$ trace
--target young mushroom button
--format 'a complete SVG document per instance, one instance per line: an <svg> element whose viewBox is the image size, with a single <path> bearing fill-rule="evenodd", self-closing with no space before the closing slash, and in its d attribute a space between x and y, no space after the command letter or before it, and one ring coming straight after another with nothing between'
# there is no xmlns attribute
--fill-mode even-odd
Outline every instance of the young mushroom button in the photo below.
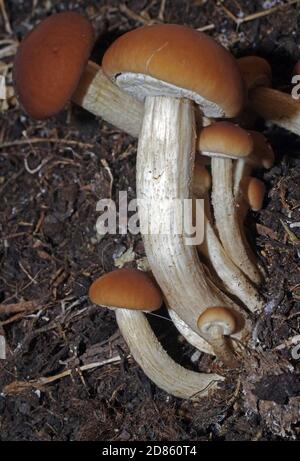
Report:
<svg viewBox="0 0 300 461"><path fill-rule="evenodd" d="M252 211L259 211L262 207L265 195L266 188L264 182L254 177L249 176L245 176L241 182L241 186L242 192L247 203Z"/></svg>
<svg viewBox="0 0 300 461"><path fill-rule="evenodd" d="M71 99L89 111L122 129L136 136L139 132L143 110L142 104L116 88L104 75L100 67L88 59L94 43L94 34L90 22L83 16L75 12L64 12L50 16L38 24L23 40L20 45L14 61L13 74L16 93L20 102L24 109L33 119L44 119L54 115L64 108L67 102Z"/></svg>
<svg viewBox="0 0 300 461"><path fill-rule="evenodd" d="M102 64L104 72L120 87L145 103L144 117L138 145L137 160L137 195L140 200L139 215L146 253L153 273L167 300L168 304L187 325L197 332L197 318L201 312L211 305L229 305L239 309L207 277L198 257L196 246L186 245L186 235L182 227L182 201L191 197L196 134L194 114L194 103L198 104L204 115L211 117L233 117L241 111L244 101L244 85L235 60L228 51L204 34L183 26L166 24L160 24L137 29L127 33L117 39L105 53ZM168 230L170 216L177 233Z"/></svg>
<svg viewBox="0 0 300 461"><path fill-rule="evenodd" d="M209 338L210 342L212 345L217 356L230 366L235 366L237 362L234 357L233 352L228 341L228 337L234 333L236 329L236 321L234 316L229 309L222 307L210 307L198 317L198 327L204 337Z"/></svg>
<svg viewBox="0 0 300 461"><path fill-rule="evenodd" d="M93 282L89 290L89 296L92 302L115 310L118 325L132 355L148 377L158 386L174 396L186 399L195 399L207 395L209 390L217 389L217 382L224 379L215 374L198 373L185 369L172 360L159 343L142 311L150 311L158 309L162 303L162 294L155 282L147 273L133 269L119 269L104 275Z"/></svg>

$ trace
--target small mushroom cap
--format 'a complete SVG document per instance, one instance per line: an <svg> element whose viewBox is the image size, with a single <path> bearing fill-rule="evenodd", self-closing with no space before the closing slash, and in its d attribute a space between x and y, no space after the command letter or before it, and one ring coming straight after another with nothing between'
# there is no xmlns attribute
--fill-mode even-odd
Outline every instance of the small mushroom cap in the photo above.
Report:
<svg viewBox="0 0 300 461"><path fill-rule="evenodd" d="M300 60L298 60L294 67L293 72L293 76L296 75L300 75Z"/></svg>
<svg viewBox="0 0 300 461"><path fill-rule="evenodd" d="M254 211L259 211L262 207L265 195L266 189L264 182L255 177L247 176L242 179L241 184L241 189L244 196L251 209Z"/></svg>
<svg viewBox="0 0 300 461"><path fill-rule="evenodd" d="M274 152L267 138L262 134L256 131L249 130L249 134L250 134L253 140L253 150L251 154L247 157L246 161L248 162L256 168L262 168L269 169L273 166L275 159Z"/></svg>
<svg viewBox="0 0 300 461"><path fill-rule="evenodd" d="M242 109L245 97L244 83L235 60L229 52L210 37L205 34L182 25L168 24L158 24L139 28L123 35L114 42L105 53L102 63L103 69L107 76L124 89L142 100L146 95L185 97L195 100L206 116L220 117L224 116L231 117L236 116Z"/></svg>
<svg viewBox="0 0 300 461"><path fill-rule="evenodd" d="M15 58L13 71L14 83L18 98L25 111L32 117L36 119L44 119L57 113L62 109L71 97L78 85L81 75L88 60L94 41L94 36L91 24L85 17L75 12L65 12L50 16L35 27L22 41Z"/></svg>
<svg viewBox="0 0 300 461"><path fill-rule="evenodd" d="M223 330L223 335L230 335L234 333L236 329L236 320L234 316L231 311L227 308L223 307L212 307L205 310L198 318L197 325L200 331L204 334L209 335L210 328L219 327Z"/></svg>
<svg viewBox="0 0 300 461"><path fill-rule="evenodd" d="M198 139L198 147L202 154L203 155L236 158L242 158L247 156L252 152L253 146L253 142L252 138L246 130L232 123L226 122L218 122L204 128L203 128Z"/></svg>
<svg viewBox="0 0 300 461"><path fill-rule="evenodd" d="M162 294L160 289L152 277L145 272L135 269L123 268L105 274L94 281L90 287L89 292L89 298L93 303L111 308L122 308L136 310L154 311L160 308L162 303Z"/></svg>
<svg viewBox="0 0 300 461"><path fill-rule="evenodd" d="M248 56L237 59L238 65L248 90L261 86L269 87L272 83L272 71L268 61L260 57L256 56Z"/></svg>
<svg viewBox="0 0 300 461"><path fill-rule="evenodd" d="M193 179L193 192L196 197L204 197L205 194L210 190L211 186L211 175L210 173L204 165L198 160L197 156L195 161Z"/></svg>

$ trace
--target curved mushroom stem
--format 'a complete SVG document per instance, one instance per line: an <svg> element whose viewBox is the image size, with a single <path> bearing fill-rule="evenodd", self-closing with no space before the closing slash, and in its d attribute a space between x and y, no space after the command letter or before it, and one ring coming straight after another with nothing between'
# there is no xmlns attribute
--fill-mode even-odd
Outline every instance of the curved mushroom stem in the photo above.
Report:
<svg viewBox="0 0 300 461"><path fill-rule="evenodd" d="M235 165L233 175L233 191L234 197L237 203L239 203L241 191L241 183L244 177L251 174L251 172L253 168L245 159L238 159L235 163Z"/></svg>
<svg viewBox="0 0 300 461"><path fill-rule="evenodd" d="M190 198L194 160L195 139L196 137L194 119L193 105L189 100L166 97L147 97L145 101L145 112L138 146L137 163L137 192L139 201L139 218L146 252L152 272L167 300L169 305L192 330L199 332L197 328L197 317L209 306L220 305L231 306L238 312L243 320L243 334L247 333L249 326L246 321L246 315L224 294L207 277L197 255L196 242L187 242L186 237L187 233L182 227L182 212L183 200ZM172 217L172 227L170 227L170 217Z"/></svg>
<svg viewBox="0 0 300 461"><path fill-rule="evenodd" d="M249 101L250 105L255 111L258 114L266 120L271 122L300 136L300 105L299 100L294 99L290 94L287 94L271 88L263 87L258 87L249 91Z"/></svg>
<svg viewBox="0 0 300 461"><path fill-rule="evenodd" d="M253 283L258 284L261 280L261 276L256 265L255 258L248 244L241 228L233 194L233 160L214 157L212 160L212 174L213 182L212 199L216 224L221 241L226 252L236 265Z"/></svg>
<svg viewBox="0 0 300 461"><path fill-rule="evenodd" d="M122 91L105 76L100 66L91 61L89 61L76 90L72 97L74 102L93 114L101 117L106 121L135 137L138 137L143 117L143 104L128 94Z"/></svg>
<svg viewBox="0 0 300 461"><path fill-rule="evenodd" d="M214 351L211 345L198 334L191 329L176 313L174 310L169 308L168 312L175 326L181 335L185 338L187 342L200 351L208 354L215 355Z"/></svg>
<svg viewBox="0 0 300 461"><path fill-rule="evenodd" d="M234 174L234 181L233 190L235 199L238 205L241 198L241 185L243 180L246 176L250 176L254 168L259 168L270 169L273 165L275 160L275 156L273 150L266 137L260 133L256 131L249 130L249 135L250 133L253 140L253 150L251 154L247 157L243 159L238 159L235 165Z"/></svg>
<svg viewBox="0 0 300 461"><path fill-rule="evenodd" d="M224 336L224 331L219 325L215 325L210 327L208 334L209 341L213 349L216 356L226 365L231 368L238 366L238 362L234 355L234 351L230 343L230 339Z"/></svg>
<svg viewBox="0 0 300 461"><path fill-rule="evenodd" d="M205 200L206 219L205 226L205 252L215 272L228 291L242 301L242 302L250 311L255 312L262 310L263 306L263 302L257 290L243 273L230 258L224 249L211 223L212 221L210 210L208 192L203 197L199 197Z"/></svg>
<svg viewBox="0 0 300 461"><path fill-rule="evenodd" d="M219 240L210 222L207 220L206 227L206 236L208 256L214 269L228 291L239 298L248 309L252 312L262 311L263 307L263 302L256 288L251 283L241 270L234 264L224 249Z"/></svg>
<svg viewBox="0 0 300 461"><path fill-rule="evenodd" d="M145 316L142 312L125 309L117 309L116 314L117 322L123 336L134 358L148 377L151 380L160 388L172 395L179 398L196 400L208 395L208 392L217 389L217 383L224 378L216 374L209 374L194 372L184 368L172 360L160 344L153 332Z"/></svg>

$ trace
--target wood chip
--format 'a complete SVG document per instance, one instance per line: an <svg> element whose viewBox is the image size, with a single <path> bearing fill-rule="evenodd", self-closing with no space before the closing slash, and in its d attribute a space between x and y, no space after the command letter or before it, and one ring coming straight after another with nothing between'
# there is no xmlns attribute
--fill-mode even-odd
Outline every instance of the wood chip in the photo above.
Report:
<svg viewBox="0 0 300 461"><path fill-rule="evenodd" d="M279 240L277 233L270 228L266 226L260 224L256 224L256 228L259 235L265 236L277 241Z"/></svg>

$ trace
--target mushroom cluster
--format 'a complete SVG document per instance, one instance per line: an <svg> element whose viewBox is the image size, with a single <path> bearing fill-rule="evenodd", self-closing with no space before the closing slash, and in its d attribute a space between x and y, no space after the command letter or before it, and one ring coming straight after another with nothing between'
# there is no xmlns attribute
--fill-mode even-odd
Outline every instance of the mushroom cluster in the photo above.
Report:
<svg viewBox="0 0 300 461"><path fill-rule="evenodd" d="M263 310L264 298L259 288L264 274L249 243L244 221L249 209L257 211L262 208L266 186L254 175L258 169L272 167L275 155L266 138L260 133L238 126L239 115L252 109L269 120L295 132L300 131L298 107L292 97L271 89L271 68L265 60L251 56L237 60L211 37L188 27L172 24L159 24L139 28L123 34L105 52L101 67L88 60L94 41L93 29L87 19L74 12L65 12L49 17L32 30L20 45L14 64L14 77L16 92L23 108L32 118L43 119L54 115L71 100L138 139L137 160L137 196L140 200L139 211L140 226L151 274L132 269L122 269L103 275L91 285L89 295L92 302L115 310L117 322L133 356L150 379L170 394L183 398L198 398L217 388L217 384L224 377L211 373L196 373L181 367L170 358L152 331L145 313L159 309L164 302L177 329L190 343L201 351L217 356L224 365L230 368L239 366L242 359L240 344L245 344L251 335L254 316ZM188 244L188 232L182 228L182 202L203 199L205 223L203 244L195 245ZM176 232L166 232L171 214Z"/></svg>

